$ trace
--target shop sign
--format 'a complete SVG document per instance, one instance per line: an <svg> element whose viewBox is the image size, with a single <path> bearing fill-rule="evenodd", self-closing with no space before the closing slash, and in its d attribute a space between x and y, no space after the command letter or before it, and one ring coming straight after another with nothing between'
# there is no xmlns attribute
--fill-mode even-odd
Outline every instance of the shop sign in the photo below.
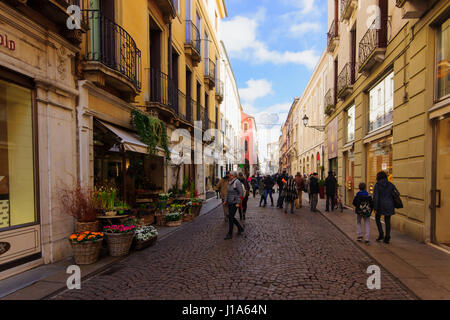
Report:
<svg viewBox="0 0 450 320"><path fill-rule="evenodd" d="M0 242L0 255L4 254L5 253L10 250L11 245L10 247L10 243L6 242Z"/></svg>
<svg viewBox="0 0 450 320"><path fill-rule="evenodd" d="M15 51L16 48L15 43L13 40L9 40L7 34L0 34L0 46L2 46L12 51Z"/></svg>

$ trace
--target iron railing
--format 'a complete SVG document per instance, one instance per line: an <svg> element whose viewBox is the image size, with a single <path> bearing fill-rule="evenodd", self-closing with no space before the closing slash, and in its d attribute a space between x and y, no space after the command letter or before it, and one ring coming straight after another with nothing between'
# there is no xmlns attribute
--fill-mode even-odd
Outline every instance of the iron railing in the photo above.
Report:
<svg viewBox="0 0 450 320"><path fill-rule="evenodd" d="M333 89L329 89L326 94L324 98L324 110L326 115L331 115L334 110L335 106L335 96L334 91Z"/></svg>
<svg viewBox="0 0 450 320"><path fill-rule="evenodd" d="M380 19L376 18L371 25L362 39L359 44L359 59L360 67L364 65L373 52L378 48L387 48L387 22L385 19L381 19L381 25L377 25Z"/></svg>
<svg viewBox="0 0 450 320"><path fill-rule="evenodd" d="M196 104L196 102L190 97L186 97L186 120L192 123L194 122L193 111Z"/></svg>
<svg viewBox="0 0 450 320"><path fill-rule="evenodd" d="M350 87L354 84L355 80L355 64L351 62L349 62L344 66L339 75L338 78L337 86L338 96L339 98L343 93L343 91Z"/></svg>
<svg viewBox="0 0 450 320"><path fill-rule="evenodd" d="M332 22L328 33L327 34L327 46L329 51L331 51L332 44L333 40L337 38L338 36L338 25L334 19L333 22Z"/></svg>
<svg viewBox="0 0 450 320"><path fill-rule="evenodd" d="M204 113L204 130L206 130L210 129L211 122L209 118L208 110L205 110Z"/></svg>
<svg viewBox="0 0 450 320"><path fill-rule="evenodd" d="M186 44L188 44L195 48L199 55L200 53L201 55L201 38L199 30L191 20L186 20Z"/></svg>
<svg viewBox="0 0 450 320"><path fill-rule="evenodd" d="M216 96L222 99L224 94L224 85L223 81L219 80L216 80Z"/></svg>
<svg viewBox="0 0 450 320"><path fill-rule="evenodd" d="M168 75L160 71L150 67L150 93L149 97L151 102L156 102L168 107L172 108L178 114L178 104L177 89L172 80L170 80Z"/></svg>
<svg viewBox="0 0 450 320"><path fill-rule="evenodd" d="M210 78L215 80L216 78L216 67L214 62L210 59L209 58L205 58L205 76L210 77Z"/></svg>
<svg viewBox="0 0 450 320"><path fill-rule="evenodd" d="M134 40L126 30L105 16L98 10L82 10L83 20L88 22L90 29L86 36L86 51L84 57L85 61L90 61L99 62L108 67L118 72L127 78L139 91L142 87L141 64L141 51L138 49Z"/></svg>

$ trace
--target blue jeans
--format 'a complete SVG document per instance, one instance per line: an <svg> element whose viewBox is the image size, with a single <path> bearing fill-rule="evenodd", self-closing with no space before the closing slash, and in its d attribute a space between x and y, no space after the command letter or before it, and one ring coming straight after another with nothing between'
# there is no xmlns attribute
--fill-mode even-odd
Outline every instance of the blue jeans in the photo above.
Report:
<svg viewBox="0 0 450 320"><path fill-rule="evenodd" d="M272 193L273 195L273 190L271 189L265 189L264 192L265 206L267 203L267 197L270 196L271 202L272 207L273 205L273 198Z"/></svg>

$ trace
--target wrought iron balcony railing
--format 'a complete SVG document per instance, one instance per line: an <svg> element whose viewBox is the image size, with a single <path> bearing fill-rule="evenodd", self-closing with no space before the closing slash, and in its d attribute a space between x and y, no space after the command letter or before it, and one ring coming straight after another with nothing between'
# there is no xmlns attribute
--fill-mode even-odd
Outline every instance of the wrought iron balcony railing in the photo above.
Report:
<svg viewBox="0 0 450 320"><path fill-rule="evenodd" d="M327 35L327 47L329 52L333 52L336 47L339 40L338 29L338 25L334 19L333 22L331 24L329 31Z"/></svg>
<svg viewBox="0 0 450 320"><path fill-rule="evenodd" d="M370 69L375 63L380 62L384 59L384 55L387 45L387 21L384 19L380 19L376 18L373 22L368 30L361 40L359 44L359 72L369 71ZM381 22L381 25L377 25Z"/></svg>
<svg viewBox="0 0 450 320"><path fill-rule="evenodd" d="M141 67L141 52L138 48L134 40L126 30L105 16L98 10L81 10L84 17L84 21L88 21L90 29L86 37L86 51L84 57L84 61L98 62L121 74L139 90L142 88Z"/></svg>
<svg viewBox="0 0 450 320"><path fill-rule="evenodd" d="M211 59L207 58L205 58L205 76L209 77L215 80L216 76L216 68L215 64Z"/></svg>
<svg viewBox="0 0 450 320"><path fill-rule="evenodd" d="M355 8L356 9L358 5L358 0L340 0L340 20L343 21L350 19L351 16Z"/></svg>
<svg viewBox="0 0 450 320"><path fill-rule="evenodd" d="M351 62L348 62L341 71L338 77L337 88L337 94L338 98L342 99L351 94L355 80L355 64Z"/></svg>
<svg viewBox="0 0 450 320"><path fill-rule="evenodd" d="M196 54L200 56L201 52L201 38L199 30L191 20L186 20L186 45L190 46L194 49L196 50Z"/></svg>
<svg viewBox="0 0 450 320"><path fill-rule="evenodd" d="M326 94L324 98L324 108L325 114L329 116L334 112L336 104L335 101L335 96L334 91L333 89L329 89Z"/></svg>
<svg viewBox="0 0 450 320"><path fill-rule="evenodd" d="M150 71L150 102L158 103L173 110L178 115L178 91L174 83L170 80L168 75L158 70L151 68Z"/></svg>
<svg viewBox="0 0 450 320"><path fill-rule="evenodd" d="M224 96L224 85L223 81L219 80L216 80L216 97L220 104L223 100Z"/></svg>

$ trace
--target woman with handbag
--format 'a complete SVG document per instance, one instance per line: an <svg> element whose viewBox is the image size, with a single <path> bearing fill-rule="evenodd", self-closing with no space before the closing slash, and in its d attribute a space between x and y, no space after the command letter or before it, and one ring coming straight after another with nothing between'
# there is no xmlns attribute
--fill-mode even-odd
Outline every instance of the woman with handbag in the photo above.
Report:
<svg viewBox="0 0 450 320"><path fill-rule="evenodd" d="M391 218L395 213L395 208L401 206L395 203L399 201L399 194L394 184L388 181L387 175L383 170L376 175L377 182L374 187L374 208L376 215L376 220L379 236L376 240L379 241L384 241L384 243L389 244L390 239L391 223ZM384 216L384 219L386 232L384 234L381 222L381 216Z"/></svg>

